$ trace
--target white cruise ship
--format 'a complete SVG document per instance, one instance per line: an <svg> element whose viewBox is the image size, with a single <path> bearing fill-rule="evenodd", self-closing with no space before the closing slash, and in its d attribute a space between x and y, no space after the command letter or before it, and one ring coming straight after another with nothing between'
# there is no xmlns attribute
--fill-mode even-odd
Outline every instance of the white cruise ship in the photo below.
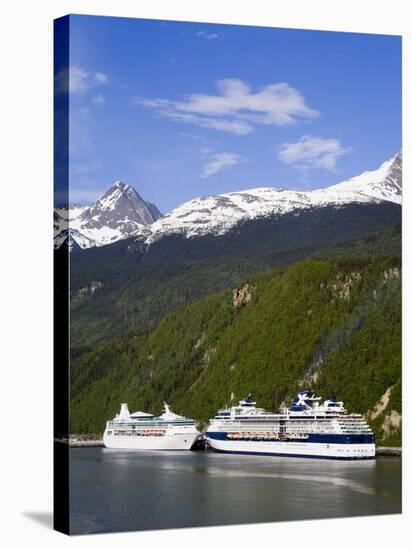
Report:
<svg viewBox="0 0 412 550"><path fill-rule="evenodd" d="M310 390L304 390L294 398L290 408L280 409L279 413L268 412L261 408L257 408L250 395L237 406L220 410L210 423L205 435L206 440L213 449L220 452L247 454L260 454L299 457L346 459L367 459L375 457L375 436L361 414L349 414L345 409L342 402L337 402L335 398L329 398L321 404L320 399Z"/></svg>
<svg viewBox="0 0 412 550"><path fill-rule="evenodd" d="M145 450L189 450L200 435L196 427L195 421L173 413L168 405L164 402L164 410L162 415L155 417L150 414L138 411L131 414L126 403L122 403L120 412L114 419L107 422L103 438L103 443L107 448Z"/></svg>

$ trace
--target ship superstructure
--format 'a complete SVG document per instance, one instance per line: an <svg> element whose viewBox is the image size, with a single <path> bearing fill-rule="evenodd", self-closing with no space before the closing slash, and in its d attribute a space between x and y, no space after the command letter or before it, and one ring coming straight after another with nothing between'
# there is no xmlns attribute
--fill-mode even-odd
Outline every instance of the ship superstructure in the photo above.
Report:
<svg viewBox="0 0 412 550"><path fill-rule="evenodd" d="M122 403L120 412L114 419L107 422L103 438L104 445L109 448L122 449L149 450L189 450L200 434L196 427L196 421L173 413L169 406L165 402L163 414L157 417L151 414L138 411L130 414L127 403Z"/></svg>
<svg viewBox="0 0 412 550"><path fill-rule="evenodd" d="M349 414L344 407L343 402L338 401L332 396L320 404L321 397L316 397L313 391L307 389L298 393L293 400L290 408L282 408L278 414L257 407L251 395L240 401L238 406L219 410L216 416L212 419L205 435L208 443L216 451L232 453L281 455L288 456L346 459L360 459L373 458L375 454L375 435L361 414Z"/></svg>

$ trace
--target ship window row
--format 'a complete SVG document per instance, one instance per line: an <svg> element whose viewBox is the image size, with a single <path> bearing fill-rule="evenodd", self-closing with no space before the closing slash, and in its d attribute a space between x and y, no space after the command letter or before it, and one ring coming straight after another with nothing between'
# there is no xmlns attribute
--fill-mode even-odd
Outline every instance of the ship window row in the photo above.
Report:
<svg viewBox="0 0 412 550"><path fill-rule="evenodd" d="M270 421L287 419L292 420L321 420L328 421L335 419L339 421L343 421L356 422L363 419L362 415L345 416L345 418L338 414L334 413L320 413L312 415L305 414L289 416L281 415L282 414L276 415L271 414L265 415L249 415L235 415L233 418L230 413L220 413L216 416L228 418L229 417L239 420L257 421L268 420Z"/></svg>
<svg viewBox="0 0 412 550"><path fill-rule="evenodd" d="M333 426L325 426L321 427L317 426L311 426L305 425L300 425L284 426L284 432L304 432L308 433L312 432L319 433L340 433L340 430ZM253 426L254 431L255 430L264 432L269 430L278 432L281 430L280 426L272 425L271 426L265 425L259 426ZM251 429L251 426L245 425L234 425L225 427L225 429L230 430L234 430L247 431Z"/></svg>
<svg viewBox="0 0 412 550"><path fill-rule="evenodd" d="M137 436L156 437L160 437L165 436L165 432L159 432L143 431L137 432L139 431L131 431L120 430L116 431L113 431L113 435L116 436ZM108 435L111 435L111 432L108 432Z"/></svg>
<svg viewBox="0 0 412 550"><path fill-rule="evenodd" d="M321 430L340 429L340 427L335 424L327 424L319 425L315 422L311 423L291 423L287 422L284 424L254 424L253 429L260 429L262 430L275 429L279 430L280 428L298 430L296 429L309 430L307 429L316 430ZM243 424L234 423L225 425L225 429L239 429L237 428L248 430L252 428L251 424Z"/></svg>
<svg viewBox="0 0 412 550"><path fill-rule="evenodd" d="M365 422L358 422L354 423L346 422L339 422L339 426L347 427L358 426L367 426L367 423Z"/></svg>
<svg viewBox="0 0 412 550"><path fill-rule="evenodd" d="M222 423L239 422L246 421L254 424L263 422L267 423L274 422L303 422L308 423L308 421L329 424L332 422L337 422L341 423L342 421L335 417L334 418L326 417L300 417L296 418L286 417L280 418L244 417L239 417L231 418L218 418ZM351 420L350 423L365 423L365 421L361 419Z"/></svg>
<svg viewBox="0 0 412 550"><path fill-rule="evenodd" d="M352 428L344 429L332 425L328 426L318 426L314 425L310 426L306 424L304 425L285 425L282 430L285 433L292 433L296 432L307 433L323 433L325 434L330 433L363 434L372 432L371 428ZM267 431L280 432L281 430L280 426L272 425L262 425L260 426L253 426L253 430L263 433ZM247 432L251 429L251 425L238 425L226 426L224 430L232 431L230 430L236 431Z"/></svg>
<svg viewBox="0 0 412 550"><path fill-rule="evenodd" d="M174 425L179 424L179 426L192 426L196 424L193 422L175 422L177 421L170 422L164 421L166 422L159 422L155 424L152 422L148 422L147 425L141 424L139 423L138 425L130 423L126 421L124 422L107 422L107 428L112 429L120 428L133 429L151 429L155 428L160 427L164 428L170 424Z"/></svg>

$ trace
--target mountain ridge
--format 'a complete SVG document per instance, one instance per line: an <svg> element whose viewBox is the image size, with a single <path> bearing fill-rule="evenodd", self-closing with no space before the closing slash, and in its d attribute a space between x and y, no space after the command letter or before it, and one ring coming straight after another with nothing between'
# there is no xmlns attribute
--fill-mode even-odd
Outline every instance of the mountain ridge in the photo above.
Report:
<svg viewBox="0 0 412 550"><path fill-rule="evenodd" d="M366 172L337 184L325 188L308 191L298 191L277 187L258 187L242 191L199 197L184 203L163 216L154 204L143 200L136 190L131 186L117 180L95 203L88 207L76 207L67 211L55 209L55 245L59 247L66 238L73 239L82 248L105 245L132 236L143 238L148 246L167 235L180 234L188 238L210 234L221 235L229 231L242 221L294 213L298 214L304 210L329 206L337 208L350 204L380 203L385 202L402 204L402 152L381 164L378 169ZM56 220L56 215L61 218Z"/></svg>
<svg viewBox="0 0 412 550"><path fill-rule="evenodd" d="M220 235L231 229L238 223L243 220L302 211L303 209L331 206L339 207L351 203L369 203L386 201L401 204L402 172L402 157L399 153L391 159L383 163L377 170L365 172L358 176L332 186L311 191L295 191L278 187L266 187L197 198L181 205L157 221L150 227L151 233L147 240L149 244L167 234L180 233L190 237L212 233Z"/></svg>

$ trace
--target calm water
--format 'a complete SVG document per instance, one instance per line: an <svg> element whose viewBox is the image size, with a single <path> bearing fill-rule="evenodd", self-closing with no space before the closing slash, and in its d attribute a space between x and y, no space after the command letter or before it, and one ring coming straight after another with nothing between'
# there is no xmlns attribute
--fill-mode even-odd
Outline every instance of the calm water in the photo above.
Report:
<svg viewBox="0 0 412 550"><path fill-rule="evenodd" d="M227 455L210 452L141 452L108 450L103 448L70 449L71 493L71 531L76 534L147 529L170 528L293 520L401 513L401 462L399 458L383 457L376 460L356 462Z"/></svg>

